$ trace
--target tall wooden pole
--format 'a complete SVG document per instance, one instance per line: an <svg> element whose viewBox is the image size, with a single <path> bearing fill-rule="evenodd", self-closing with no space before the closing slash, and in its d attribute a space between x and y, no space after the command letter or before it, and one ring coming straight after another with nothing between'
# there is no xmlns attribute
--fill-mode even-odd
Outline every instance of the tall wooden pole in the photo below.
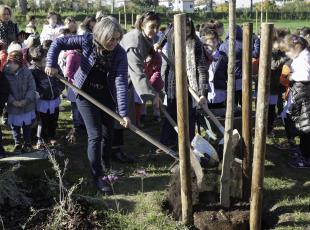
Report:
<svg viewBox="0 0 310 230"><path fill-rule="evenodd" d="M252 149L252 137L251 133L252 127L252 43L253 23L244 23L243 26L243 44L242 51L243 49L242 62L242 140L243 146L242 144L243 159L242 163L243 167L243 199L249 202L250 194L251 181Z"/></svg>
<svg viewBox="0 0 310 230"><path fill-rule="evenodd" d="M133 27L135 23L134 20L134 13L132 11L131 18L131 23Z"/></svg>
<svg viewBox="0 0 310 230"><path fill-rule="evenodd" d="M119 24L121 24L121 11L119 11L119 16L118 21L119 19Z"/></svg>
<svg viewBox="0 0 310 230"><path fill-rule="evenodd" d="M125 22L123 23L125 23L124 28L125 26L125 30L127 30L127 20L126 7L126 1L124 1L124 18Z"/></svg>
<svg viewBox="0 0 310 230"><path fill-rule="evenodd" d="M258 11L256 8L256 35L258 35Z"/></svg>
<svg viewBox="0 0 310 230"><path fill-rule="evenodd" d="M111 0L111 13L113 16L114 12L114 8L115 2L114 1L116 0Z"/></svg>
<svg viewBox="0 0 310 230"><path fill-rule="evenodd" d="M252 184L251 189L250 222L250 230L261 230L261 224L262 211L263 191L264 167L266 144L267 121L268 111L268 102L270 87L271 54L272 48L272 44L273 24L264 23L262 26L261 51L259 63L260 63L259 68L257 104L256 109L257 107L256 117L254 151L253 161Z"/></svg>
<svg viewBox="0 0 310 230"><path fill-rule="evenodd" d="M261 0L261 7L260 8L261 12L260 25L260 30L261 32L261 28L263 21L263 0Z"/></svg>
<svg viewBox="0 0 310 230"><path fill-rule="evenodd" d="M192 201L191 181L190 164L190 150L189 127L188 104L188 87L186 69L186 50L184 49L186 42L186 14L178 14L174 16L174 23L175 27L174 31L175 35L175 68L176 85L177 107L177 120L179 132L178 133L178 141L180 165L181 198L182 208L182 220L184 224L189 225L193 224Z"/></svg>
<svg viewBox="0 0 310 230"><path fill-rule="evenodd" d="M220 204L226 208L230 208L230 166L232 155L232 136L234 120L234 116L235 78L235 50L236 28L236 0L229 0L229 40L228 63L228 71L227 94L227 103L225 124L224 141L223 161L221 178L220 195Z"/></svg>

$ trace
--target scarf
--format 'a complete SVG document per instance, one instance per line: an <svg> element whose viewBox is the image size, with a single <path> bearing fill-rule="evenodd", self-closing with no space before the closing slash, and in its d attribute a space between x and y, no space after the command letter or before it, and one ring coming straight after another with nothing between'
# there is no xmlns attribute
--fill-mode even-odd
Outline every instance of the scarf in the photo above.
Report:
<svg viewBox="0 0 310 230"><path fill-rule="evenodd" d="M190 87L197 93L199 90L197 79L197 74L196 57L195 50L196 52L195 46L196 48L196 40L194 39L188 39L186 42L186 69L188 82ZM197 102L196 102L193 97L192 103L192 107L197 107Z"/></svg>

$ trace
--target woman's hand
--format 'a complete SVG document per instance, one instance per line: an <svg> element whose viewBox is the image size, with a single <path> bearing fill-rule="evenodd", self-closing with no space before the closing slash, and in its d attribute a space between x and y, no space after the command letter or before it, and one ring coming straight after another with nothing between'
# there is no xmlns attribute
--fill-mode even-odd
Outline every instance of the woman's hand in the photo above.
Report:
<svg viewBox="0 0 310 230"><path fill-rule="evenodd" d="M54 76L58 73L58 69L56 68L50 67L46 67L45 69L45 73L49 76Z"/></svg>
<svg viewBox="0 0 310 230"><path fill-rule="evenodd" d="M153 46L153 47L155 51L160 53L162 49L160 45L161 44L155 43Z"/></svg>
<svg viewBox="0 0 310 230"><path fill-rule="evenodd" d="M207 100L205 96L201 96L199 99L198 104L201 105L207 105Z"/></svg>
<svg viewBox="0 0 310 230"><path fill-rule="evenodd" d="M124 127L127 128L130 126L131 122L130 118L128 117L123 117L123 121L119 123Z"/></svg>

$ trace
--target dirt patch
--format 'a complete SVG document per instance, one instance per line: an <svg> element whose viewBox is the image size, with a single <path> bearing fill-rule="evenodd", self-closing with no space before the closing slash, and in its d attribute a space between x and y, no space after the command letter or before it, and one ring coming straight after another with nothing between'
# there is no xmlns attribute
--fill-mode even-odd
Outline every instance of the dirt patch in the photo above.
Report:
<svg viewBox="0 0 310 230"><path fill-rule="evenodd" d="M220 206L219 201L219 195L216 186L210 186L210 188L214 188L204 192L199 192L197 187L195 174L192 171L192 194L193 202L194 220L194 224L197 229L206 230L244 230L249 229L249 204L245 203L239 203L237 199L232 199L233 206L229 210L225 210ZM181 209L180 186L180 181L179 171L178 167L172 175L169 187L167 194L167 199L164 203L163 208L169 211L175 219L180 220L181 218ZM211 184L212 182L208 183Z"/></svg>
<svg viewBox="0 0 310 230"><path fill-rule="evenodd" d="M245 230L249 229L249 211L245 210L237 210L227 211L221 210L219 211L206 211L198 212L194 213L194 223L195 227L201 230Z"/></svg>

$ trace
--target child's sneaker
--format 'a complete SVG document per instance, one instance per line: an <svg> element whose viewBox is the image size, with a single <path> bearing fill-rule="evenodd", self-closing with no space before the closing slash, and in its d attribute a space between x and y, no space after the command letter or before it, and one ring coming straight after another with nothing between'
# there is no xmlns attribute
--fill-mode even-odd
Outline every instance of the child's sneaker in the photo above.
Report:
<svg viewBox="0 0 310 230"><path fill-rule="evenodd" d="M294 168L310 168L310 161L305 159L302 157L299 158L290 162L289 163L290 166Z"/></svg>
<svg viewBox="0 0 310 230"><path fill-rule="evenodd" d="M23 153L28 153L33 152L33 149L31 144L29 143L27 143L23 145L22 150Z"/></svg>
<svg viewBox="0 0 310 230"><path fill-rule="evenodd" d="M298 147L296 145L294 141L295 140L286 140L280 143L275 145L275 147L281 150L297 150Z"/></svg>
<svg viewBox="0 0 310 230"><path fill-rule="evenodd" d="M44 150L45 148L43 143L41 143L43 142L38 140L35 148L38 150Z"/></svg>
<svg viewBox="0 0 310 230"><path fill-rule="evenodd" d="M22 151L22 146L19 144L15 144L14 147L13 152L17 154L20 154Z"/></svg>

